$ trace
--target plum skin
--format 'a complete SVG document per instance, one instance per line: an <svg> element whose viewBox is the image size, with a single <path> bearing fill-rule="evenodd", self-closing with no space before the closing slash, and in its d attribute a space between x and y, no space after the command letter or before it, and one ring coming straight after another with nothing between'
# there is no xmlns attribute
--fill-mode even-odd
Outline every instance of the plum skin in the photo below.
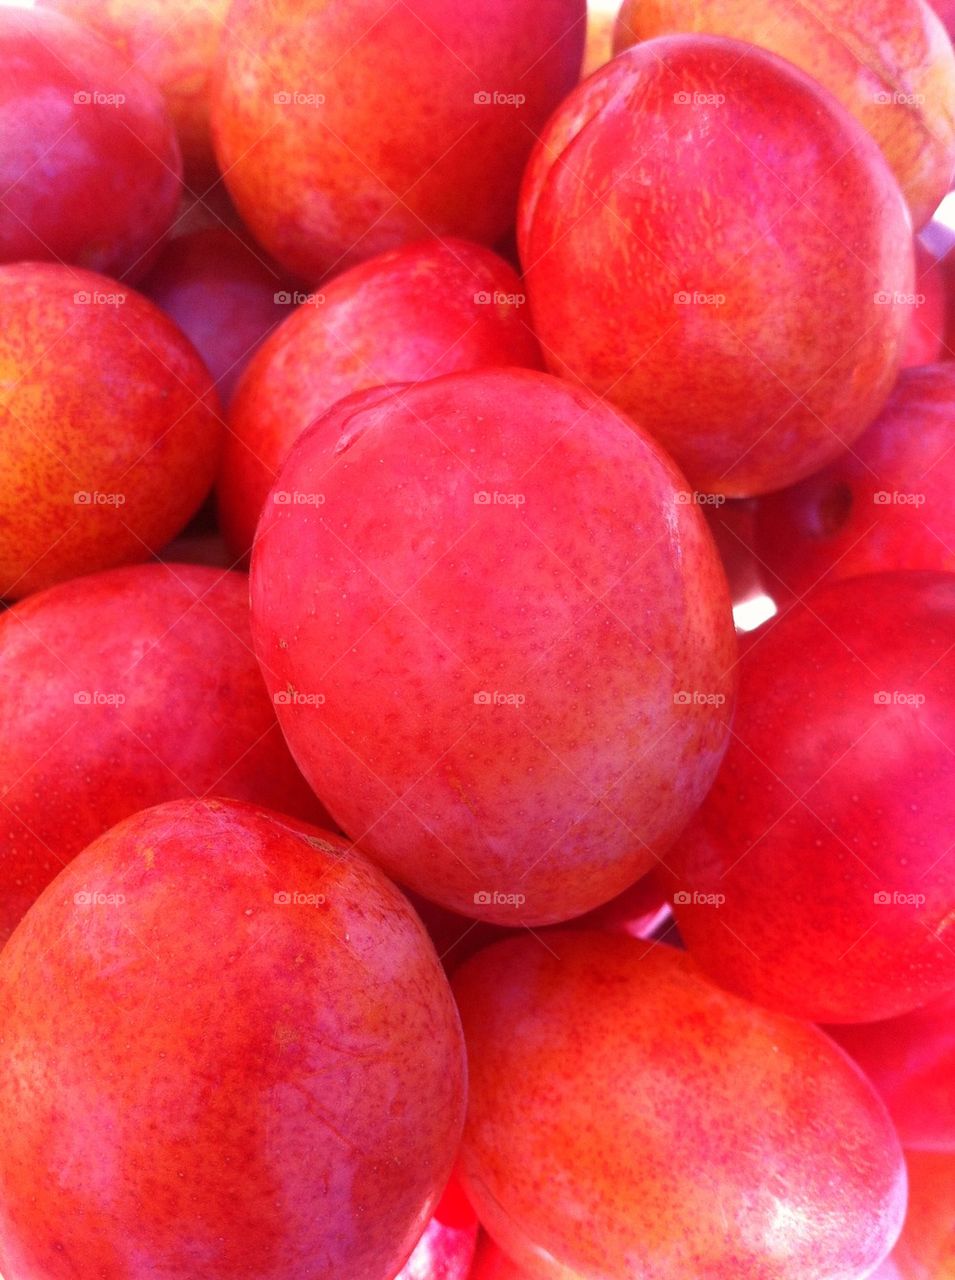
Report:
<svg viewBox="0 0 955 1280"><path fill-rule="evenodd" d="M398 390L378 389L341 402L297 442L280 475L257 532L251 572L254 643L294 758L339 826L401 883L455 911L503 923L551 923L580 914L615 896L651 867L703 798L725 748L733 698L736 645L726 581L705 521L669 459L629 421L598 399L540 372L494 369L455 374Z"/></svg>
<svg viewBox="0 0 955 1280"><path fill-rule="evenodd" d="M65 582L21 601L0 615L0 681L6 693L0 703L0 945L42 890L72 857L107 829L141 807L210 793L260 804L325 826L330 821L289 756L252 651L247 578L243 574L189 564L153 564L113 569Z"/></svg>
<svg viewBox="0 0 955 1280"><path fill-rule="evenodd" d="M469 1102L459 1173L482 1222L501 1247L536 1280L628 1280L637 1273L648 1280L802 1280L811 1275L851 1280L882 1260L896 1240L905 1211L906 1183L901 1148L885 1108L862 1073L816 1027L762 1010L711 985L685 953L618 935L570 930L549 934L546 947L529 935L496 944L468 960L453 979L469 1054Z"/></svg>
<svg viewBox="0 0 955 1280"><path fill-rule="evenodd" d="M403 896L341 839L291 819L235 801L175 801L135 815L113 828L75 859L35 904L0 955L0 1097L11 1130L0 1152L0 1267L8 1280L133 1280L201 1274L209 1280L329 1280L342 1275L390 1276L399 1270L427 1223L451 1172L463 1116L466 1068L458 1016L434 949Z"/></svg>
<svg viewBox="0 0 955 1280"><path fill-rule="evenodd" d="M211 488L219 463L224 425L210 376L195 349L173 322L138 292L98 274L47 262L0 265L0 300L4 316L0 353L5 379L0 398L0 597L11 600L81 574L146 559L183 528Z"/></svg>

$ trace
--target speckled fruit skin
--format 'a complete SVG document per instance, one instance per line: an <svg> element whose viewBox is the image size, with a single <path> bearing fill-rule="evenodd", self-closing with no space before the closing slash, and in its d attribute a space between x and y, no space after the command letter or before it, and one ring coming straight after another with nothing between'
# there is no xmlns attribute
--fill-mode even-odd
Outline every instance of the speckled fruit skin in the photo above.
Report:
<svg viewBox="0 0 955 1280"><path fill-rule="evenodd" d="M850 1026L830 1026L825 1029L859 1064L885 1100L903 1145L908 1149L947 1151L955 1155L955 992L954 988L950 993L922 1008L889 1020Z"/></svg>
<svg viewBox="0 0 955 1280"><path fill-rule="evenodd" d="M955 987L955 862L948 854L955 814L955 575L896 573L846 580L819 590L756 633L740 659L740 693L730 746L713 789L666 861L679 877L674 910L681 934L702 967L732 990L794 1015L830 1022L871 1021L903 1013ZM723 897L717 906L699 894Z"/></svg>
<svg viewBox="0 0 955 1280"><path fill-rule="evenodd" d="M955 1155L907 1151L905 1155L910 1187L909 1208L903 1232L891 1258L902 1280L954 1280L955 1268Z"/></svg>
<svg viewBox="0 0 955 1280"><path fill-rule="evenodd" d="M506 924L556 922L592 908L623 890L655 862L651 845L667 847L703 798L725 749L733 695L735 646L726 582L708 531L676 468L636 426L583 390L530 370L487 370L451 375L394 392L377 390L337 406L294 446L258 528L252 566L253 635L269 689L288 693L278 717L294 756L339 825L396 879L453 910Z"/></svg>
<svg viewBox="0 0 955 1280"><path fill-rule="evenodd" d="M615 53L640 41L677 32L730 37L758 45L790 61L819 82L847 109L879 144L908 201L916 229L927 223L950 188L955 161L955 54L941 20L924 0L829 0L776 7L759 0L623 0L614 32Z"/></svg>
<svg viewBox="0 0 955 1280"><path fill-rule="evenodd" d="M205 367L189 341L157 307L128 287L93 273L42 262L0 266L0 307L4 320L0 338L0 597L17 598L73 576L145 558L183 528L209 491L218 465L223 429L218 400Z"/></svg>
<svg viewBox="0 0 955 1280"><path fill-rule="evenodd" d="M174 128L159 90L96 35L58 13L0 6L0 111L8 124L0 141L0 262L28 260L61 261L133 281L146 272L174 218L181 191L182 163Z"/></svg>
<svg viewBox="0 0 955 1280"><path fill-rule="evenodd" d="M0 1268L7 1280L161 1280L200 1275L207 1280L387 1280L400 1269L436 1205L454 1158L464 1110L465 1064L458 1015L432 946L403 896L340 838L276 814L231 801L182 802L147 809L113 828L75 859L30 911L0 956L0 1102L8 1126L0 1155Z"/></svg>
<svg viewBox="0 0 955 1280"><path fill-rule="evenodd" d="M283 318L288 308L283 303L290 287L285 275L260 251L256 251L229 229L218 227L196 231L173 239L142 286L142 292L175 321L198 350L211 374L223 405L229 404L238 379L261 342Z"/></svg>
<svg viewBox="0 0 955 1280"><path fill-rule="evenodd" d="M213 90L213 131L219 160L236 204L258 239L290 270L308 280L427 234L463 236L494 245L509 229L523 166L536 136L555 107L576 82L582 59L586 20L585 0L490 0L465 7L452 0L354 0L346 5L327 0L303 6L299 0L234 0L224 32Z"/></svg>
<svg viewBox="0 0 955 1280"><path fill-rule="evenodd" d="M469 1103L460 1161L461 1178L484 1226L512 1258L541 1280L701 1280L808 1280L855 1280L889 1253L905 1211L905 1174L900 1147L884 1107L862 1074L816 1027L761 1010L712 986L684 953L616 935L570 931L549 935L547 948L529 936L498 944L470 960L453 979L470 1061Z"/></svg>
<svg viewBox="0 0 955 1280"><path fill-rule="evenodd" d="M134 67L162 90L179 138L187 182L201 191L217 174L209 125L209 81L229 0L37 0L41 7L53 8L97 32L122 56L126 65Z"/></svg>
<svg viewBox="0 0 955 1280"><path fill-rule="evenodd" d="M530 327L521 280L507 262L483 246L456 239L418 242L376 257L334 278L287 319L256 355L241 383L231 410L222 471L218 487L220 518L230 546L238 557L249 553L258 519L280 467L296 438L341 397L370 386L422 380L465 369L494 365L541 367L540 351Z"/></svg>
<svg viewBox="0 0 955 1280"><path fill-rule="evenodd" d="M288 754L251 648L247 578L243 575L189 564L147 564L111 570L64 583L29 598L0 615L0 865L0 941L4 941L29 906L66 863L102 832L138 809L164 801L212 793L266 805L325 825L329 821Z"/></svg>
<svg viewBox="0 0 955 1280"><path fill-rule="evenodd" d="M955 482L955 452L952 448L955 417L955 362L904 370L882 413L846 454L813 476L758 503L753 545L775 596L783 603L819 584L873 572L907 569L955 571L955 508L951 499Z"/></svg>
<svg viewBox="0 0 955 1280"><path fill-rule="evenodd" d="M915 292L911 224L900 191L876 145L830 95L785 61L737 41L680 35L646 42L619 55L571 94L549 122L529 162L521 193L519 244L535 326L551 370L584 383L628 411L668 448L696 487L735 497L753 496L794 482L826 463L854 440L879 411L897 374L911 308L878 301Z"/></svg>

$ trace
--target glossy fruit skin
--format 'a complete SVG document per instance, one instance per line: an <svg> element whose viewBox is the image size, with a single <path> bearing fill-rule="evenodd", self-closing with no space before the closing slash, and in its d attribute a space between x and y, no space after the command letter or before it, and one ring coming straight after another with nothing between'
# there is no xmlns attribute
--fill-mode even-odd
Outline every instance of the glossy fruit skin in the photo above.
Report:
<svg viewBox="0 0 955 1280"><path fill-rule="evenodd" d="M917 240L915 250L916 274L916 303L910 322L902 363L903 368L916 367L951 358L946 339L947 283L945 267Z"/></svg>
<svg viewBox="0 0 955 1280"><path fill-rule="evenodd" d="M910 1187L909 1205L905 1226L891 1258L902 1280L951 1280L955 1273L955 1218L952 1207L955 1202L955 1155L912 1151L907 1150L905 1155Z"/></svg>
<svg viewBox="0 0 955 1280"><path fill-rule="evenodd" d="M691 953L712 977L742 995L796 1016L831 1022L863 1022L896 1016L955 988L955 954L945 933L955 920L955 863L945 857L955 816L955 574L894 573L845 580L820 589L754 634L739 663L740 694L729 748L713 789L665 861L677 876L674 912ZM698 895L722 895L718 904Z"/></svg>
<svg viewBox="0 0 955 1280"><path fill-rule="evenodd" d="M180 327L196 348L209 370L223 405L228 406L239 377L261 342L286 314L285 296L290 296L287 279L263 253L252 248L228 228L215 227L177 237L169 243L141 290Z"/></svg>
<svg viewBox="0 0 955 1280"><path fill-rule="evenodd" d="M951 500L955 477L955 454L952 450L952 424L955 419L955 361L904 370L882 413L845 455L800 484L763 499L758 506L753 545L773 593L782 604L819 584L875 572L906 569L955 571L955 511Z"/></svg>
<svg viewBox="0 0 955 1280"><path fill-rule="evenodd" d="M614 32L615 53L639 41L678 32L735 38L762 47L790 61L825 87L880 145L908 201L916 229L927 223L950 188L955 161L955 52L940 20L925 0L874 0L861 6L853 0L824 0L811 6L799 5L777 10L757 0L624 0Z"/></svg>
<svg viewBox="0 0 955 1280"><path fill-rule="evenodd" d="M521 192L519 243L533 318L550 369L589 386L629 412L668 448L696 488L742 498L779 488L815 471L849 445L878 413L896 376L911 309L883 301L915 292L911 228L902 196L876 145L823 89L783 60L735 40L677 35L643 43L616 57L569 96L549 122L529 162Z"/></svg>
<svg viewBox="0 0 955 1280"><path fill-rule="evenodd" d="M955 1152L955 988L940 999L904 1015L884 1021L848 1026L830 1026L825 1029L855 1060L876 1087L886 1103L905 1149Z"/></svg>
<svg viewBox="0 0 955 1280"><path fill-rule="evenodd" d="M247 579L243 575L195 565L154 563L110 570L64 583L24 600L0 616L0 851L0 944L61 867L100 834L140 808L168 800L215 794L266 805L326 825L327 816L303 780L287 751L251 648Z"/></svg>
<svg viewBox="0 0 955 1280"><path fill-rule="evenodd" d="M138 70L130 68L103 40L67 17L46 10L0 7L0 63L5 68L0 91L0 110L10 123L0 143L0 187L4 192L0 215L0 262L35 260L63 262L133 281L146 272L175 216L181 189L182 164L174 127L158 90Z"/></svg>
<svg viewBox="0 0 955 1280"><path fill-rule="evenodd" d="M42 7L53 8L96 32L122 56L125 65L134 67L160 88L177 132L188 184L201 191L215 179L217 171L212 147L209 122L209 82L222 27L230 0L115 0L37 0Z"/></svg>
<svg viewBox="0 0 955 1280"><path fill-rule="evenodd" d="M477 1220L456 1179L452 1178L430 1222L407 1262L395 1280L469 1280L478 1236Z"/></svg>
<svg viewBox="0 0 955 1280"><path fill-rule="evenodd" d="M685 498L684 480L655 444L608 405L545 374L509 368L456 374L401 389L370 391L339 404L295 445L262 517L252 561L253 636L270 691L290 691L278 717L294 756L338 824L401 883L455 911L504 924L546 924L569 918L614 897L654 864L653 844L666 848L704 796L726 746L736 647L725 579L702 516Z"/></svg>
<svg viewBox="0 0 955 1280"><path fill-rule="evenodd" d="M489 1236L483 1233L479 1240L473 1268L469 1280L533 1280L532 1274L520 1267L505 1255Z"/></svg>
<svg viewBox="0 0 955 1280"><path fill-rule="evenodd" d="M200 1275L212 1280L328 1280L342 1275L388 1278L400 1268L430 1216L450 1173L464 1108L465 1064L458 1016L432 946L401 894L338 837L253 806L214 800L158 805L115 826L74 860L30 911L0 956L0 1096L10 1130L0 1152L0 1267L8 1280L117 1280ZM58 1176L47 1173L53 1151ZM296 893L315 902L287 902Z"/></svg>
<svg viewBox="0 0 955 1280"><path fill-rule="evenodd" d="M137 292L95 273L44 263L21 263L0 267L0 307L5 318L0 340L0 597L15 599L70 577L145 558L183 528L208 492L217 470L223 429L218 402L207 371L192 345L171 321Z"/></svg>
<svg viewBox="0 0 955 1280"><path fill-rule="evenodd" d="M712 986L684 953L615 935L570 931L549 935L547 948L528 935L481 952L453 980L469 1054L469 1110L458 1168L484 1227L531 1277L590 1280L700 1280L805 1280L808 1275L853 1280L889 1253L905 1211L905 1176L900 1147L884 1107L864 1077L817 1028L760 1009Z"/></svg>
<svg viewBox="0 0 955 1280"><path fill-rule="evenodd" d="M356 0L345 6L328 0L302 7L300 0L234 0L223 37L213 92L213 131L219 160L236 205L260 242L292 272L310 280L426 234L458 235L494 245L509 229L521 173L536 134L578 77L583 52L586 10L584 0L491 0L464 7L449 0ZM524 97L522 103L483 99L494 94Z"/></svg>
<svg viewBox="0 0 955 1280"><path fill-rule="evenodd" d="M420 241L378 256L335 277L288 317L254 357L232 404L222 472L218 485L220 520L235 555L249 554L259 516L281 465L297 437L340 398L371 386L422 380L465 369L496 365L541 366L540 350L532 332L521 281L510 265L490 250L465 240Z"/></svg>

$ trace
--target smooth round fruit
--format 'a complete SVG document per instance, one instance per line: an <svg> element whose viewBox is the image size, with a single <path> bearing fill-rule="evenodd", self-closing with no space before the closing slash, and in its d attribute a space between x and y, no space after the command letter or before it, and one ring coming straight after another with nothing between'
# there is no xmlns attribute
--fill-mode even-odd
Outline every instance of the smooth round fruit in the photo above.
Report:
<svg viewBox="0 0 955 1280"><path fill-rule="evenodd" d="M145 558L163 545L186 524L209 490L217 469L223 428L211 379L196 351L175 325L144 297L106 277L53 264L23 263L0 267L0 306L4 318L0 347L0 597L17 598L70 577Z"/></svg>
<svg viewBox="0 0 955 1280"><path fill-rule="evenodd" d="M206 1280L387 1280L401 1267L435 1207L453 1162L464 1110L465 1064L458 1016L432 946L403 896L341 839L275 814L227 800L158 805L115 826L74 860L35 904L0 955L0 1102L6 1125L0 1152L0 1268L7 1280L139 1280L146 1276L201 1276Z"/></svg>
<svg viewBox="0 0 955 1280"><path fill-rule="evenodd" d="M732 37L767 49L799 67L833 94L879 144L908 201L916 229L927 223L950 188L955 161L955 55L941 21L924 0L814 0L814 4L769 5L763 0L623 0L614 32L615 53L645 39L677 33Z"/></svg>
<svg viewBox="0 0 955 1280"><path fill-rule="evenodd" d="M38 0L40 6L54 8L92 29L117 50L127 66L135 68L161 89L178 134L187 182L201 190L215 179L217 171L211 142L209 120L209 82L223 23L229 8L229 0Z"/></svg>
<svg viewBox="0 0 955 1280"><path fill-rule="evenodd" d="M258 240L292 272L314 282L327 272L426 235L460 235L493 245L510 229L522 170L536 134L579 76L587 17L584 0L489 0L467 7L452 0L354 0L346 5L323 0L303 6L299 0L234 0L224 32L213 92L213 131L220 163L234 201Z"/></svg>
<svg viewBox="0 0 955 1280"><path fill-rule="evenodd" d="M742 995L795 1015L827 1022L867 1022L907 1012L955 987L955 862L949 854L955 812L955 574L895 573L848 579L816 591L755 634L740 660L740 690L732 741L714 786L666 861L678 876L674 915L690 951L711 976Z"/></svg>
<svg viewBox="0 0 955 1280"><path fill-rule="evenodd" d="M541 366L540 350L529 326L522 283L510 265L485 247L460 240L421 241L376 257L340 275L309 296L260 349L243 378L229 416L229 431L218 489L221 521L234 554L244 556L250 551L258 519L282 462L301 433L343 396L376 385L423 380L464 369L493 365Z"/></svg>
<svg viewBox="0 0 955 1280"><path fill-rule="evenodd" d="M232 231L221 226L193 232L173 239L142 286L142 291L172 319L195 346L209 370L223 405L229 404L238 379L261 342L284 317L291 295L285 278L263 253L252 248Z"/></svg>
<svg viewBox="0 0 955 1280"><path fill-rule="evenodd" d="M620 54L570 95L549 122L528 165L521 196L519 243L535 327L551 371L581 382L626 410L668 448L697 488L745 498L781 487L815 471L850 445L881 409L898 369L912 308L899 304L915 292L911 225L898 187L875 143L829 94L784 60L735 40L677 35L646 42Z"/></svg>
<svg viewBox="0 0 955 1280"><path fill-rule="evenodd" d="M762 499L756 514L753 546L770 587L782 604L820 584L869 573L905 569L955 571L955 452L952 448L955 413L955 361L904 370L883 411L847 454L794 487Z"/></svg>
<svg viewBox="0 0 955 1280"><path fill-rule="evenodd" d="M453 983L464 1027L470 1074L468 1113L460 1161L461 1178L484 1226L510 1256L541 1280L632 1280L741 1280L854 1280L879 1263L896 1239L905 1211L905 1174L899 1143L883 1106L864 1077L818 1028L761 1010L710 985L685 953L616 935L570 931L548 935L546 947L527 935L483 951L458 971Z"/></svg>
<svg viewBox="0 0 955 1280"><path fill-rule="evenodd" d="M288 754L251 648L247 578L243 575L195 565L154 563L115 569L63 583L21 602L0 615L0 858L0 943L61 868L101 833L140 808L168 800L214 794L250 801L323 823L328 820Z"/></svg>
<svg viewBox="0 0 955 1280"><path fill-rule="evenodd" d="M114 277L134 280L147 271L174 219L181 191L182 163L174 127L158 89L95 34L63 15L44 10L0 6L0 110L6 123L0 142L0 263L35 260L69 263Z"/></svg>
<svg viewBox="0 0 955 1280"><path fill-rule="evenodd" d="M654 864L654 851L672 842L707 791L725 748L732 701L735 642L726 583L707 528L674 466L635 425L589 394L539 372L483 369L394 390L378 389L342 402L299 440L282 470L257 532L252 568L253 635L270 691L287 695L277 712L294 757L338 824L396 879L453 910L506 924L556 922L613 898Z"/></svg>
<svg viewBox="0 0 955 1280"><path fill-rule="evenodd" d="M874 1084L886 1103L903 1144L907 1149L947 1151L955 1155L955 993L954 989L939 1000L893 1019L850 1026L829 1026L826 1030L855 1060Z"/></svg>

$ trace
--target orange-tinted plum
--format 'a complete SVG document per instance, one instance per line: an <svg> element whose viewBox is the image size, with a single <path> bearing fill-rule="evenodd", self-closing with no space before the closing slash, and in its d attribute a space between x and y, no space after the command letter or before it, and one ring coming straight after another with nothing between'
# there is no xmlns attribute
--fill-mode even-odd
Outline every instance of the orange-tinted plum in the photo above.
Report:
<svg viewBox="0 0 955 1280"><path fill-rule="evenodd" d="M452 1168L464 1110L465 1064L458 1015L432 946L402 894L340 838L248 804L212 800L168 803L133 816L104 834L67 867L28 913L0 956L0 1098L6 1133L0 1148L0 1267L8 1280L142 1280L143 1276L239 1280L386 1280L401 1268L431 1215Z"/></svg>
<svg viewBox="0 0 955 1280"><path fill-rule="evenodd" d="M793 483L840 454L877 415L895 379L912 310L900 302L914 294L914 258L910 223L901 193L877 146L828 93L785 61L739 41L678 35L646 42L624 52L573 91L549 122L528 165L521 196L519 244L535 326L551 371L582 382L626 410L669 449L696 488L749 497Z"/></svg>
<svg viewBox="0 0 955 1280"><path fill-rule="evenodd" d="M379 256L344 273L310 296L263 345L241 382L231 413L219 491L221 522L235 555L246 555L251 548L257 520L280 467L296 438L331 406L347 394L375 385L423 380L459 370L490 365L540 366L540 352L529 325L520 279L508 264L483 246L454 239L416 243Z"/></svg>
<svg viewBox="0 0 955 1280"><path fill-rule="evenodd" d="M324 0L304 7L299 0L234 0L223 36L213 91L213 130L219 159L236 205L260 242L293 273L315 281L325 272L428 234L460 235L493 245L510 229L521 172L536 135L579 76L586 24L586 0L489 0L469 7L452 0L354 0L346 5Z"/></svg>
<svg viewBox="0 0 955 1280"><path fill-rule="evenodd" d="M175 216L181 189L181 159L173 125L159 91L95 34L55 12L0 6L0 109L7 124L0 138L0 262L35 260L66 262L117 277L134 279L146 272Z"/></svg>
<svg viewBox="0 0 955 1280"><path fill-rule="evenodd" d="M136 68L161 89L179 137L187 182L201 188L216 177L216 169L209 128L209 80L229 0L37 0L41 6L53 8L98 32L122 57L127 66Z"/></svg>
<svg viewBox="0 0 955 1280"><path fill-rule="evenodd" d="M827 467L793 487L762 499L758 506L753 544L773 593L783 603L818 584L857 575L897 569L955 570L955 451L952 447L955 422L955 361L904 370L882 413L848 452Z"/></svg>
<svg viewBox="0 0 955 1280"><path fill-rule="evenodd" d="M704 969L729 988L785 1012L827 1022L871 1021L907 1012L955 987L955 860L949 855L955 803L955 575L912 572L847 579L816 591L755 634L740 660L740 693L730 745L713 789L666 860L679 877L674 908L681 935Z"/></svg>
<svg viewBox="0 0 955 1280"><path fill-rule="evenodd" d="M171 317L195 346L209 370L223 405L228 405L238 378L262 340L282 319L292 294L284 277L261 252L257 252L230 230L217 226L172 239L142 287L142 292Z"/></svg>
<svg viewBox="0 0 955 1280"><path fill-rule="evenodd" d="M401 389L368 391L339 404L296 443L262 515L252 559L253 635L270 691L285 694L278 716L294 756L338 824L400 882L454 910L505 924L557 922L609 901L654 864L653 850L671 843L708 789L725 748L732 700L735 639L725 578L703 518L673 464L632 422L587 392L539 372L493 369L454 374Z"/></svg>
<svg viewBox="0 0 955 1280"><path fill-rule="evenodd" d="M955 1275L955 1155L906 1151L905 1156L910 1188L908 1212L902 1234L891 1258L902 1280L952 1280Z"/></svg>
<svg viewBox="0 0 955 1280"><path fill-rule="evenodd" d="M477 1239L478 1229L476 1217L456 1180L452 1179L435 1211L434 1215L407 1262L395 1280L469 1280Z"/></svg>
<svg viewBox="0 0 955 1280"><path fill-rule="evenodd" d="M773 5L761 0L624 0L616 24L614 43L616 52L641 40L678 32L734 37L772 51L804 70L834 95L880 145L908 201L916 228L927 222L950 187L955 160L955 55L940 19L923 0L814 0L814 4Z"/></svg>
<svg viewBox="0 0 955 1280"><path fill-rule="evenodd" d="M859 1064L885 1100L902 1142L907 1149L955 1151L955 992L950 993L922 1008L889 1020L849 1026L830 1026L826 1030Z"/></svg>
<svg viewBox="0 0 955 1280"><path fill-rule="evenodd" d="M701 1280L796 1280L862 1277L890 1251L905 1211L905 1172L897 1137L881 1102L861 1073L816 1027L762 1010L711 985L685 953L615 935L570 931L548 934L547 947L528 935L484 950L458 971L454 982L469 1058L469 1103L459 1169L481 1222L504 1250L538 1280Z"/></svg>
<svg viewBox="0 0 955 1280"><path fill-rule="evenodd" d="M0 597L17 598L72 576L146 558L181 530L206 496L217 470L223 429L217 398L200 356L172 321L140 294L102 276L53 264L26 263L0 266L0 307L4 320L0 341Z"/></svg>
<svg viewBox="0 0 955 1280"><path fill-rule="evenodd" d="M0 861L0 942L62 866L105 830L137 809L164 801L212 793L262 804L319 822L326 818L288 754L251 648L246 576L188 564L147 564L111 570L61 584L17 604L0 616Z"/></svg>

